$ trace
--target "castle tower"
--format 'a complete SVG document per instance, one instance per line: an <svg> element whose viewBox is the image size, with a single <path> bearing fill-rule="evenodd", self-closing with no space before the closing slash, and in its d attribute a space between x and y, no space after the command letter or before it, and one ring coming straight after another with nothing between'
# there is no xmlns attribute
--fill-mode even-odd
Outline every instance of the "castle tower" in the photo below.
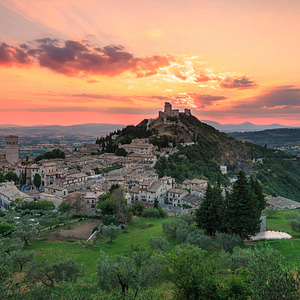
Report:
<svg viewBox="0 0 300 300"><path fill-rule="evenodd" d="M165 103L165 107L164 112L168 114L169 116L171 114L172 110L172 105L170 103L166 102Z"/></svg>
<svg viewBox="0 0 300 300"><path fill-rule="evenodd" d="M18 137L16 136L11 135L5 137L5 149L6 161L7 159L8 163L13 164L17 163L19 160L19 152L18 141Z"/></svg>

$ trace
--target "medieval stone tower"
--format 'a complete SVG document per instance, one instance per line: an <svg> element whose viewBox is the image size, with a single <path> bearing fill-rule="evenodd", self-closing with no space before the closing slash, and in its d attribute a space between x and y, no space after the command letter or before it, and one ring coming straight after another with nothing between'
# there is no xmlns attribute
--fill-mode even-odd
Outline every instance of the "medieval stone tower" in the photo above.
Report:
<svg viewBox="0 0 300 300"><path fill-rule="evenodd" d="M19 160L19 151L18 142L18 138L19 137L10 135L5 137L5 149L6 161L7 159L8 163L13 164L17 163Z"/></svg>

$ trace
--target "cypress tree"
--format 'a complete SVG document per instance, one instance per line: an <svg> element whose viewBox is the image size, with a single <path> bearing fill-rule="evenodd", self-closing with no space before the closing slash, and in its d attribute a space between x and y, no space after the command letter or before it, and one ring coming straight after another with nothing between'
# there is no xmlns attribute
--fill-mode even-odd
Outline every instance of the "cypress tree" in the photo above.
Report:
<svg viewBox="0 0 300 300"><path fill-rule="evenodd" d="M196 211L196 223L199 228L205 229L210 236L215 236L216 230L220 229L221 225L221 210L223 199L220 187L212 187L209 183L202 203Z"/></svg>
<svg viewBox="0 0 300 300"><path fill-rule="evenodd" d="M237 234L243 239L249 239L253 235L259 232L260 226L260 206L257 197L253 191L249 182L244 172L240 171L238 175L238 180L234 183L232 192L227 194L226 205L224 213L223 225L226 230L227 231L233 234Z"/></svg>

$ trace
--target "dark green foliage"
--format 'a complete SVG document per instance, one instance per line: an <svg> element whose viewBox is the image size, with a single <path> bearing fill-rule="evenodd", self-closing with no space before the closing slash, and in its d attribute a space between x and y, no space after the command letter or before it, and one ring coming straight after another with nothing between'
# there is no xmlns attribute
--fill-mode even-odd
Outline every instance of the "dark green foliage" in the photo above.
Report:
<svg viewBox="0 0 300 300"><path fill-rule="evenodd" d="M20 224L17 228L15 228L11 235L14 238L18 238L22 239L25 243L27 245L29 244L29 240L37 237L38 231L33 225Z"/></svg>
<svg viewBox="0 0 300 300"><path fill-rule="evenodd" d="M34 176L33 185L34 183L35 187L39 189L39 188L41 185L41 177L37 172Z"/></svg>
<svg viewBox="0 0 300 300"><path fill-rule="evenodd" d="M243 239L249 239L253 235L259 232L260 226L260 218L261 212L258 200L250 185L245 173L241 171L238 175L238 180L234 183L232 192L226 196L226 198L222 220L222 225L224 230L228 232L233 234L237 234Z"/></svg>
<svg viewBox="0 0 300 300"><path fill-rule="evenodd" d="M65 159L65 153L59 149L55 149L53 150L45 153L45 154L37 156L35 159L35 162L37 162L43 159L53 159L58 158Z"/></svg>
<svg viewBox="0 0 300 300"><path fill-rule="evenodd" d="M261 210L265 209L266 205L266 201L262 191L262 187L260 183L251 176L250 179L250 184L251 188L254 192L256 196L259 203L259 209Z"/></svg>
<svg viewBox="0 0 300 300"><path fill-rule="evenodd" d="M58 211L63 212L70 212L72 207L71 203L64 200L59 204L58 209Z"/></svg>
<svg viewBox="0 0 300 300"><path fill-rule="evenodd" d="M162 252L165 252L167 249L169 245L169 244L168 240L164 237L152 237L151 235L149 242L149 244L152 250L158 250Z"/></svg>
<svg viewBox="0 0 300 300"><path fill-rule="evenodd" d="M176 231L176 237L179 242L182 243L186 242L187 238L188 238L189 234L196 230L196 228L191 226L181 226L183 227L178 227Z"/></svg>
<svg viewBox="0 0 300 300"><path fill-rule="evenodd" d="M32 210L43 210L47 211L51 210L55 207L53 203L53 202L45 200L40 200L42 201L25 201L23 202L19 205L18 206L17 210L27 210L25 209Z"/></svg>
<svg viewBox="0 0 300 300"><path fill-rule="evenodd" d="M1 224L0 222L0 236L7 235L11 233L14 229L16 226L12 224L6 222L2 222Z"/></svg>
<svg viewBox="0 0 300 300"><path fill-rule="evenodd" d="M127 154L126 150L123 148L118 148L115 152L116 155L119 156L124 156L124 158Z"/></svg>
<svg viewBox="0 0 300 300"><path fill-rule="evenodd" d="M117 222L117 221L114 215L105 215L102 217L102 221L104 225L109 225L114 224L114 226Z"/></svg>
<svg viewBox="0 0 300 300"><path fill-rule="evenodd" d="M161 257L163 269L163 276L169 281L173 283L175 287L174 294L174 299L183 299L187 300L192 299L217 299L217 292L216 271L214 266L206 255L206 251L190 245L185 246L187 247L179 248Z"/></svg>
<svg viewBox="0 0 300 300"><path fill-rule="evenodd" d="M187 226L186 222L181 219L178 218L170 221L166 221L162 222L162 224L163 232L168 235L175 237L177 236L177 229L182 227L186 227Z"/></svg>
<svg viewBox="0 0 300 300"><path fill-rule="evenodd" d="M188 234L186 241L187 244L193 245L203 249L207 249L212 243L212 238L204 235L203 233L198 230L196 230Z"/></svg>
<svg viewBox="0 0 300 300"><path fill-rule="evenodd" d="M159 205L158 204L158 200L159 199L155 198L154 203L154 208L158 209Z"/></svg>
<svg viewBox="0 0 300 300"><path fill-rule="evenodd" d="M36 284L41 283L46 286L54 287L55 284L59 284L63 282L75 282L78 276L80 276L83 274L84 268L83 266L76 263L72 260L62 262L52 265L46 261L42 261L34 262L29 265L26 270L25 280L28 282L34 283Z"/></svg>
<svg viewBox="0 0 300 300"><path fill-rule="evenodd" d="M208 184L206 192L202 202L199 207L196 211L196 223L199 228L205 229L207 233L211 236L215 236L216 231L221 229L222 221L222 212L223 198L219 187L213 187L209 184Z"/></svg>
<svg viewBox="0 0 300 300"><path fill-rule="evenodd" d="M160 213L158 209L150 208L145 208L142 213L142 217L147 218L159 218L161 217Z"/></svg>
<svg viewBox="0 0 300 300"><path fill-rule="evenodd" d="M4 182L5 181L5 177L3 173L0 172L0 183Z"/></svg>
<svg viewBox="0 0 300 300"><path fill-rule="evenodd" d="M157 258L144 251L133 251L130 256L125 256L109 257L102 251L100 251L100 255L97 267L97 275L99 284L101 288L107 291L117 290L121 291L124 299L126 294L130 291L133 291L135 297L141 289L142 290L153 284L157 280L159 267ZM134 297L130 299L136 299Z"/></svg>
<svg viewBox="0 0 300 300"><path fill-rule="evenodd" d="M242 242L242 240L240 236L235 234L232 235L228 234L222 234L221 236L217 238L217 241L220 246L227 252L228 252L232 253L233 249L238 246L241 246Z"/></svg>
<svg viewBox="0 0 300 300"><path fill-rule="evenodd" d="M17 175L17 174L12 171L8 172L5 176L5 180L10 181L14 181L14 182L16 185L19 179Z"/></svg>
<svg viewBox="0 0 300 300"><path fill-rule="evenodd" d="M247 279L247 272L245 271L241 271L233 274L228 278L226 278L222 286L219 287L218 291L218 295L220 300L229 300L227 299L236 300L247 300L251 299L249 298L251 294L251 289L249 286Z"/></svg>
<svg viewBox="0 0 300 300"><path fill-rule="evenodd" d="M248 279L248 283L252 291L251 299L263 299L267 300L282 299L299 299L300 287L299 267L295 265L291 265L284 263L280 253L273 249L269 248L263 248L259 249L255 248L253 252L253 256L247 266L249 274Z"/></svg>
<svg viewBox="0 0 300 300"><path fill-rule="evenodd" d="M296 232L300 232L300 220L298 219L292 219L290 223L291 227L292 230Z"/></svg>
<svg viewBox="0 0 300 300"><path fill-rule="evenodd" d="M35 254L34 251L27 252L23 251L14 251L10 257L10 262L14 268L21 272L22 272L25 264L33 260Z"/></svg>
<svg viewBox="0 0 300 300"><path fill-rule="evenodd" d="M112 225L108 225L102 228L102 233L104 237L106 237L110 238L110 242L111 242L116 239L118 235L119 235L121 231L120 227L114 226L116 225L110 224Z"/></svg>
<svg viewBox="0 0 300 300"><path fill-rule="evenodd" d="M11 254L12 252L22 250L24 246L24 245L23 241L19 238L15 238L3 237L0 240L0 247L1 253Z"/></svg>
<svg viewBox="0 0 300 300"><path fill-rule="evenodd" d="M145 208L145 205L143 201L138 201L138 202L132 205L133 213L133 214L137 216L141 216Z"/></svg>

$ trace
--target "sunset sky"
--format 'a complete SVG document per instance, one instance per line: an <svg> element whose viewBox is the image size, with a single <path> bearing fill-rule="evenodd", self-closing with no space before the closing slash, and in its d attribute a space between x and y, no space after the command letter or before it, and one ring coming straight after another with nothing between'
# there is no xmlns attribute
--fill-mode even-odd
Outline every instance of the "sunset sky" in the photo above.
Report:
<svg viewBox="0 0 300 300"><path fill-rule="evenodd" d="M15 124L22 125L53 124L67 125L86 123L103 123L136 124L146 118L154 118L167 101L180 110L191 108L193 114L201 120L212 120L223 124L249 122L260 124L278 123L293 126L300 126L300 0L294 0L141 0L0 0L0 124Z"/></svg>

